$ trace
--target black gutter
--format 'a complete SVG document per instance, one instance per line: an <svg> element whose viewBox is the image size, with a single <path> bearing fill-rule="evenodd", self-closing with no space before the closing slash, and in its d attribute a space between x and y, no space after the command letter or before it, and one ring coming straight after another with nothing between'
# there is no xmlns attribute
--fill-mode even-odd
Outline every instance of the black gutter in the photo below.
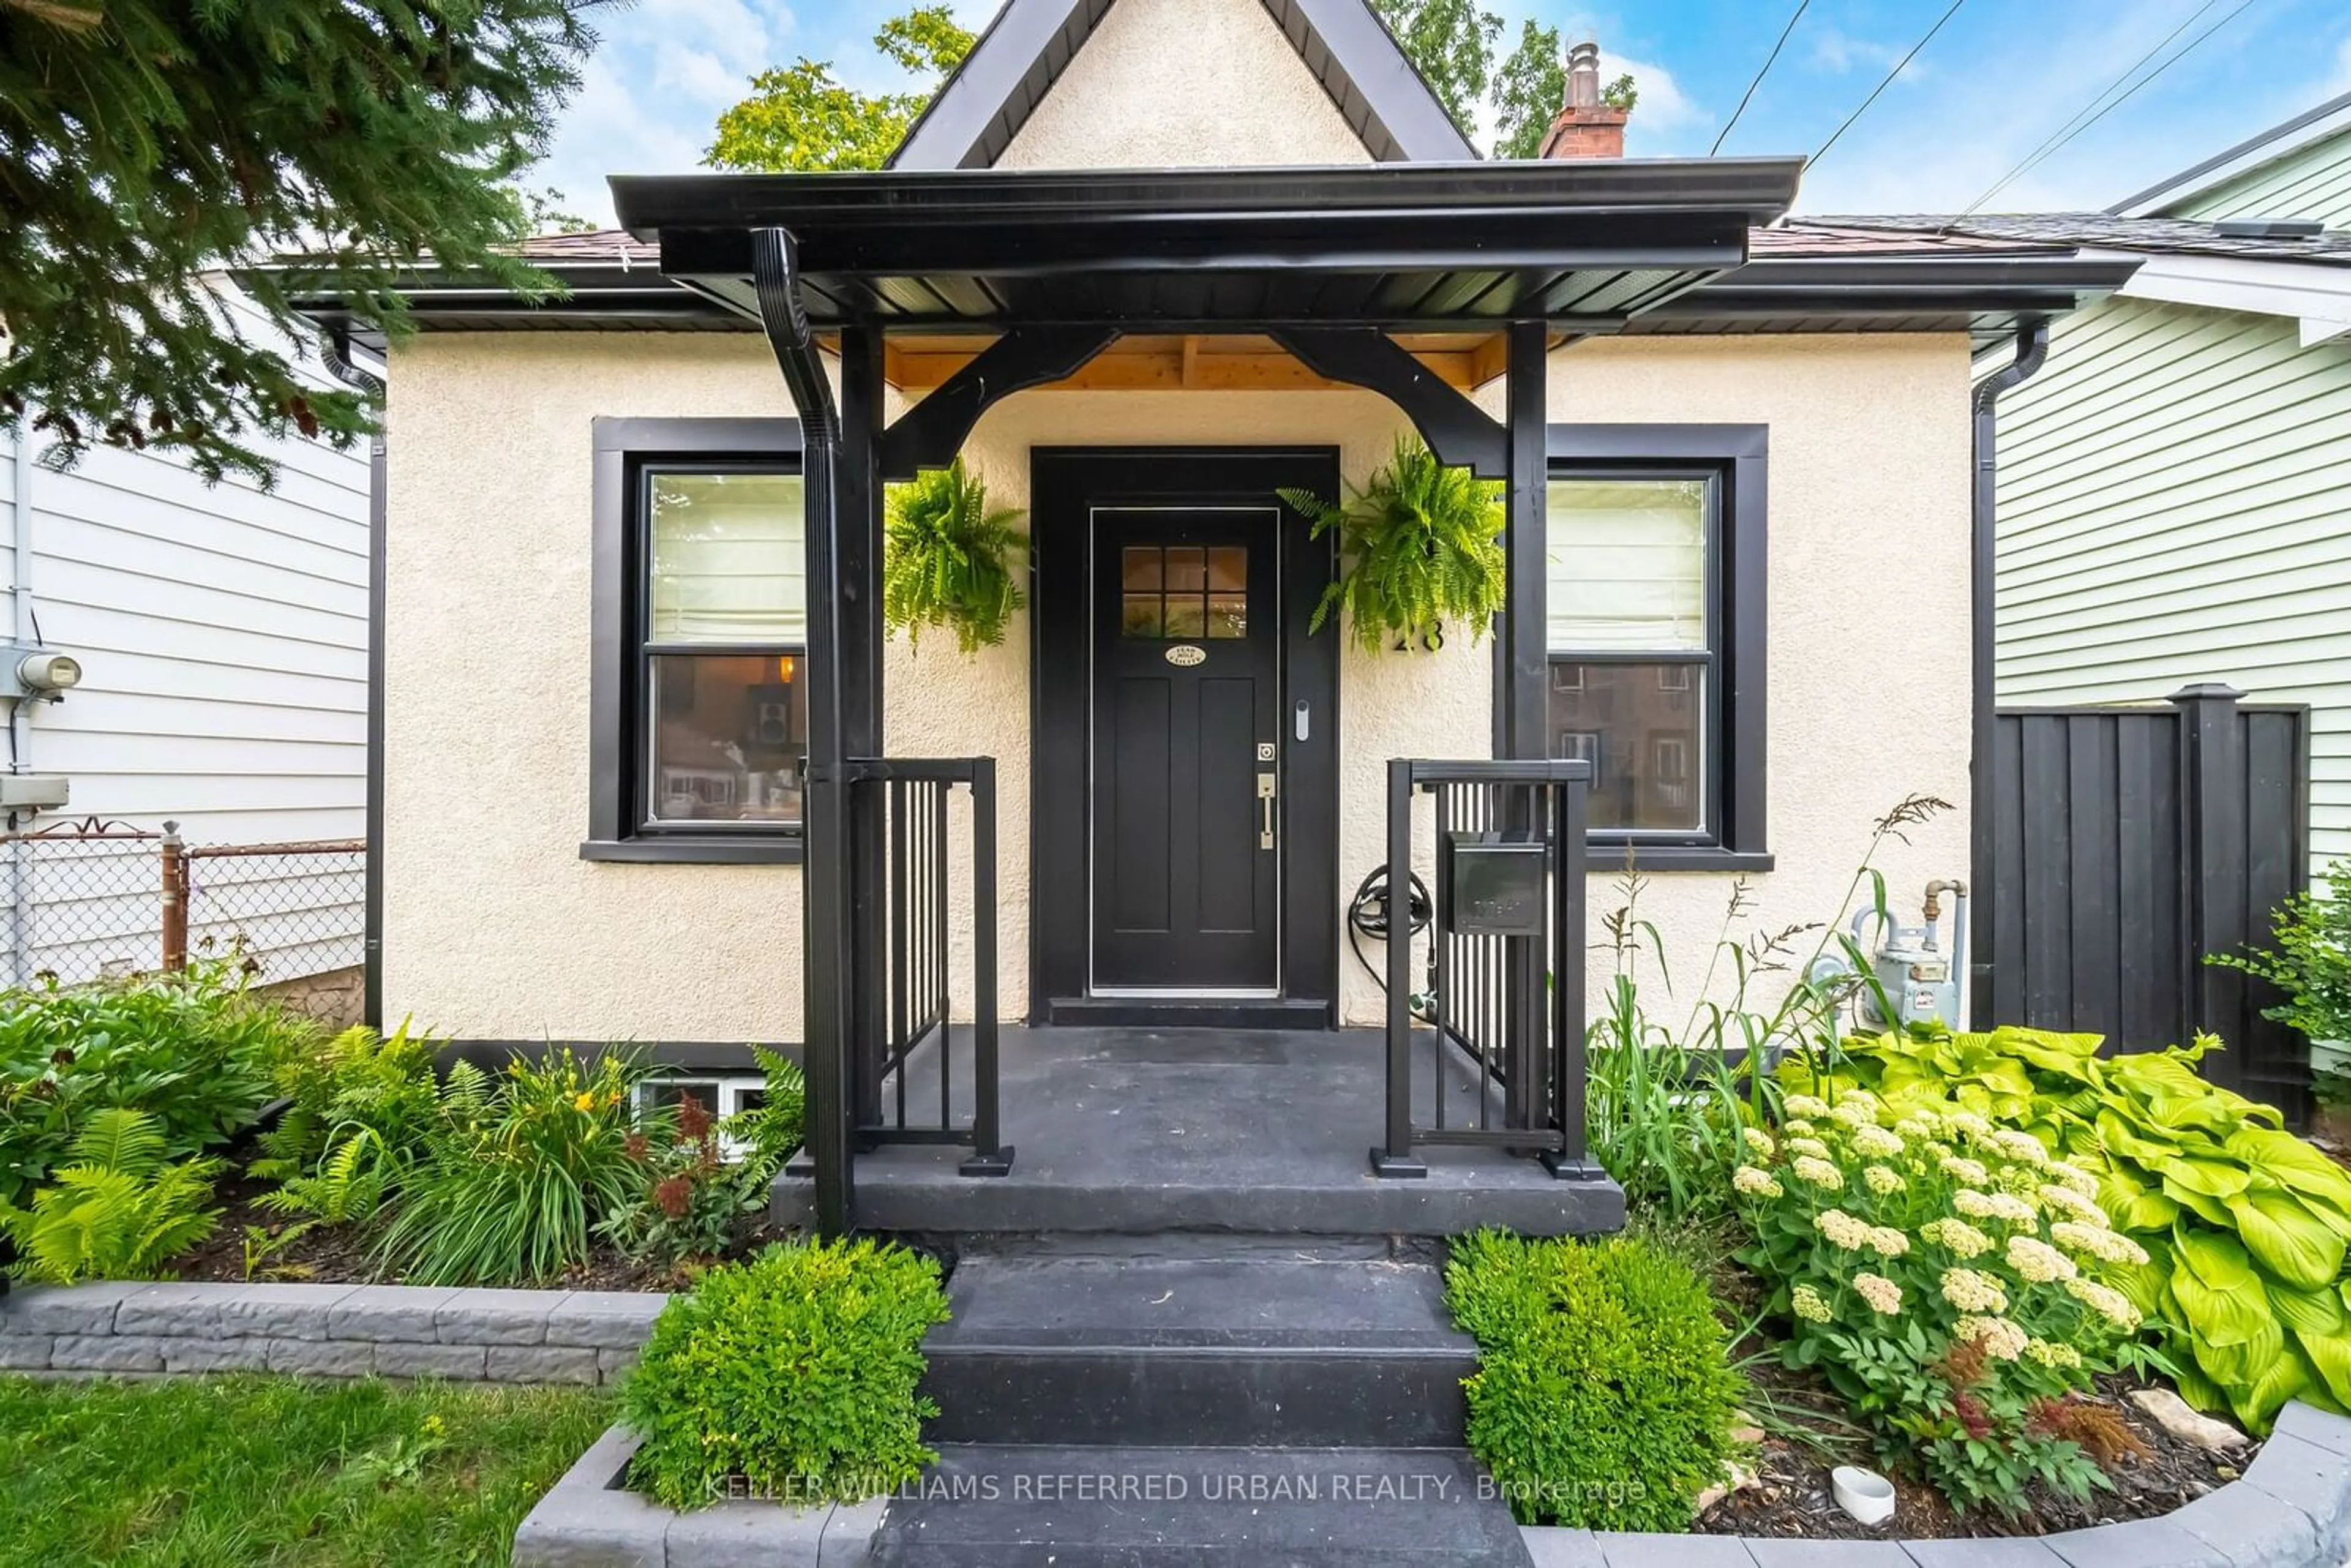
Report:
<svg viewBox="0 0 2351 1568"><path fill-rule="evenodd" d="M1995 1027L1991 1007L1993 977L1994 904L1991 891L1996 870L1993 838L1996 806L1991 794L1992 757L1996 733L1996 404L2001 395L2036 373L2047 358L2050 328L2047 318L2034 317L2019 323L2014 361L1976 384L1972 399L1974 475L1971 574L1970 870L1969 1010L1975 1030Z"/></svg>
<svg viewBox="0 0 2351 1568"><path fill-rule="evenodd" d="M385 716L386 668L387 447L381 429L371 440L370 470L366 766L364 799L362 1024L381 1031L383 1020L382 967ZM351 362L348 336L332 332L321 347L321 361L334 377L380 401L386 391L385 382Z"/></svg>
<svg viewBox="0 0 2351 1568"><path fill-rule="evenodd" d="M751 229L789 223L804 246L829 225L916 227L1139 219L1158 223L1232 222L1264 216L1459 215L1515 209L1555 217L1703 214L1763 225L1782 214L1795 194L1802 161L1791 158L1374 164L1327 168L925 172L611 176L609 182L622 226L643 241L667 231Z"/></svg>

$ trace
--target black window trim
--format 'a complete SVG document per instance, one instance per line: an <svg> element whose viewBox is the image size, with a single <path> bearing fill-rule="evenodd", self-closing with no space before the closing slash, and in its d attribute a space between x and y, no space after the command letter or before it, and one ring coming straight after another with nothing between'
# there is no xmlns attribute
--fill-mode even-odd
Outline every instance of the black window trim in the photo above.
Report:
<svg viewBox="0 0 2351 1568"><path fill-rule="evenodd" d="M1625 860L1651 871L1769 871L1774 862L1766 839L1767 755L1768 425L1735 423L1557 423L1547 426L1548 477L1708 476L1719 497L1710 510L1707 587L1709 614L1720 622L1709 632L1707 780L1711 823L1702 835L1594 831L1589 839L1594 868L1606 869L1623 853ZM1660 663L1650 654L1547 656L1547 663Z"/></svg>
<svg viewBox="0 0 2351 1568"><path fill-rule="evenodd" d="M708 470L732 464L753 470L797 472L803 445L798 420L782 418L596 418L592 425L590 823L579 852L583 860L648 863L799 864L804 842L798 824L695 825L649 831L643 801L642 691L646 659L642 587L634 579L644 550L638 530L650 528L639 499L645 472L666 465Z"/></svg>

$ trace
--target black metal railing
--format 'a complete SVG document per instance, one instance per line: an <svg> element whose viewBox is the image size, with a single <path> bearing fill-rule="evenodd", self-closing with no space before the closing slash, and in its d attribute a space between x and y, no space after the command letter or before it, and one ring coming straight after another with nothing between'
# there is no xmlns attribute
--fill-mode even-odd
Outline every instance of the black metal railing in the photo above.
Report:
<svg viewBox="0 0 2351 1568"><path fill-rule="evenodd" d="M855 997L848 1012L856 1140L864 1148L890 1143L966 1145L975 1153L961 1167L966 1175L992 1176L1008 1172L1013 1151L1000 1141L998 1068L996 802L994 758L857 759L847 765ZM970 799L969 887L970 1004L967 1020L958 1025L954 993L955 913L950 798L960 787ZM968 1045L968 1073L959 1071L958 1033Z"/></svg>
<svg viewBox="0 0 2351 1568"><path fill-rule="evenodd" d="M1590 1176L1584 1126L1585 824L1590 765L1580 761L1396 761L1389 764L1385 1141L1371 1151L1374 1172L1386 1177L1426 1175L1415 1148L1436 1145L1484 1145L1539 1156L1557 1176ZM1436 852L1425 988L1416 993L1409 934L1410 868L1416 864L1416 795L1426 796Z"/></svg>

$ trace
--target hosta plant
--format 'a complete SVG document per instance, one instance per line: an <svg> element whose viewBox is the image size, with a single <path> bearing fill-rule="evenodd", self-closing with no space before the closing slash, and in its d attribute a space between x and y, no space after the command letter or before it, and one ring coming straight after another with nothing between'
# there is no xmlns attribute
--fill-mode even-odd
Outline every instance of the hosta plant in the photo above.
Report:
<svg viewBox="0 0 2351 1568"><path fill-rule="evenodd" d="M1818 1368L1871 1431L1885 1459L1922 1474L1959 1507L2013 1508L2023 1487L2039 1480L2078 1497L2105 1483L2104 1471L2084 1446L2103 1414L2085 1401L2095 1375L2129 1361L2140 1314L2114 1280L2119 1266L2145 1259L2138 1245L2109 1228L2090 1172L2054 1159L2037 1139L1964 1110L1896 1112L1869 1092L1849 1086L1831 1103L1791 1092L1778 1134L1749 1128L1750 1158L1731 1177L1755 1242L1741 1257L1771 1286L1771 1306L1790 1322L1785 1354L1791 1365Z"/></svg>
<svg viewBox="0 0 2351 1568"><path fill-rule="evenodd" d="M904 632L913 646L925 625L951 629L966 654L1003 642L1009 619L1026 601L1010 561L1027 549L1027 539L1012 527L1021 515L1018 508L989 508L986 483L967 473L960 456L946 468L924 471L915 480L892 487L885 503L883 607L887 625Z"/></svg>
<svg viewBox="0 0 2351 1568"><path fill-rule="evenodd" d="M2225 1410L2257 1432L2293 1397L2334 1409L2351 1408L2351 1285L2343 1279L2351 1237L2351 1175L2283 1128L2278 1113L2203 1080L2195 1064L2220 1043L2203 1036L2190 1048L2099 1057L2099 1036L2005 1028L1980 1034L1925 1030L1845 1041L1843 1064L1825 1085L1862 1084L1897 1112L1959 1107L2029 1134L2097 1176L2097 1199L2116 1228L2150 1255L2146 1266L2123 1270L2116 1281L2157 1329L2183 1396L2204 1409Z"/></svg>
<svg viewBox="0 0 2351 1568"><path fill-rule="evenodd" d="M1481 637L1506 598L1506 561L1499 538L1504 521L1500 483L1477 478L1468 469L1446 466L1419 441L1399 436L1390 461L1343 503L1335 503L1294 487L1276 492L1285 503L1311 520L1314 538L1336 531L1342 569L1317 605L1309 630L1320 631L1333 612L1343 608L1359 645L1373 653L1392 645L1437 647L1447 621L1467 624L1473 642Z"/></svg>
<svg viewBox="0 0 2351 1568"><path fill-rule="evenodd" d="M15 1276L53 1284L69 1284L88 1279L154 1279L167 1262L211 1235L221 1211L206 1207L220 1164L211 1157L172 1162L162 1125L148 1113L116 1107L95 1111L73 1140L69 1157L34 1195L29 1210L0 1203L0 1226L17 1249Z"/></svg>

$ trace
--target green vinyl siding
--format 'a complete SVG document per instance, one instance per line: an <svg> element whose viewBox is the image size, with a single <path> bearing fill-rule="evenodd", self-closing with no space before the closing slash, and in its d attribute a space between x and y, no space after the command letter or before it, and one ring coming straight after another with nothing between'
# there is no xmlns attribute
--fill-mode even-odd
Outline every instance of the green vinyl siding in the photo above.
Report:
<svg viewBox="0 0 2351 1568"><path fill-rule="evenodd" d="M2256 699L2312 704L2314 869L2351 852L2351 340L2300 348L2294 320L2116 298L2056 323L2047 365L1999 404L1998 694L2002 704L2158 701L2189 682L2225 680Z"/></svg>
<svg viewBox="0 0 2351 1568"><path fill-rule="evenodd" d="M2225 183L2164 208L2163 215L2208 221L2233 218L2279 218L2322 222L2330 228L2351 229L2351 131L2334 134L2269 163L2246 172Z"/></svg>

